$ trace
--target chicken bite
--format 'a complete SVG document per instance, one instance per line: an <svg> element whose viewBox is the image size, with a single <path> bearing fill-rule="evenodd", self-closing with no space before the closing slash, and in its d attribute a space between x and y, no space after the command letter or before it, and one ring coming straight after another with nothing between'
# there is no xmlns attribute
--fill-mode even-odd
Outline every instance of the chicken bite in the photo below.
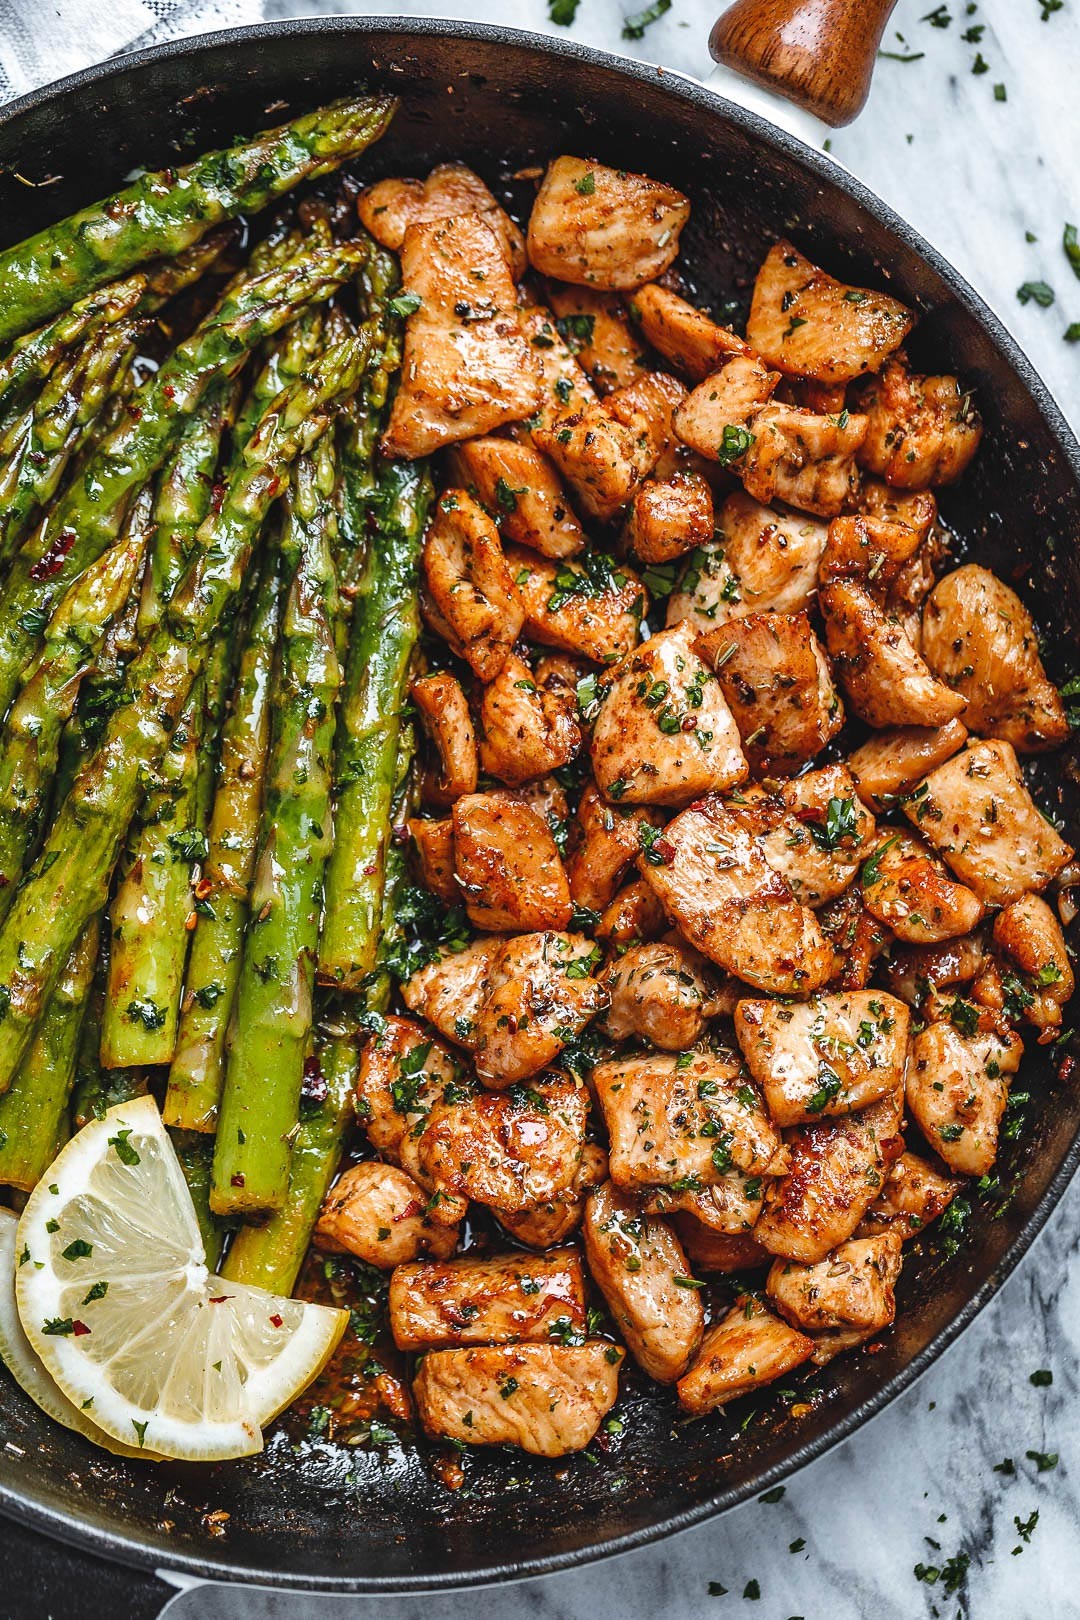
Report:
<svg viewBox="0 0 1080 1620"><path fill-rule="evenodd" d="M542 399L539 408L526 423L515 426L514 434L529 440L536 426L550 427L558 416L581 410L596 399L595 391L583 365L585 352L576 338L569 344L560 328L563 324L553 310L540 305L531 305L519 310L519 320L542 378ZM636 368L617 381L632 381L640 368ZM582 289L567 289L575 298ZM601 296L581 292L583 297Z"/></svg>
<svg viewBox="0 0 1080 1620"><path fill-rule="evenodd" d="M693 631L687 626L658 632L630 653L599 682L600 708L592 731L591 754L596 781L606 798L615 802L683 805L706 792L723 790L744 779L748 771L736 727L715 674L693 649Z"/></svg>
<svg viewBox="0 0 1080 1620"><path fill-rule="evenodd" d="M600 663L612 663L636 646L648 599L640 578L631 569L599 552L587 552L579 561L570 559L557 563L520 548L509 546L505 555L525 608L525 633L533 640Z"/></svg>
<svg viewBox="0 0 1080 1620"><path fill-rule="evenodd" d="M639 287L631 300L630 311L649 344L695 383L701 382L719 369L731 355L750 355L750 346L733 332L711 320L706 314L658 282Z"/></svg>
<svg viewBox="0 0 1080 1620"><path fill-rule="evenodd" d="M983 918L985 908L972 890L950 879L941 860L935 858L923 840L903 832L894 832L883 838L862 870L862 903L901 940L912 945L926 945L969 934Z"/></svg>
<svg viewBox="0 0 1080 1620"><path fill-rule="evenodd" d="M586 1258L591 1276L602 1293L618 1329L637 1362L649 1376L661 1383L673 1383L685 1372L704 1331L704 1309L685 1254L674 1229L662 1219L642 1214L634 1202L609 1182L589 1196L583 1224Z"/></svg>
<svg viewBox="0 0 1080 1620"><path fill-rule="evenodd" d="M450 471L454 481L471 490L494 519L502 536L555 559L575 555L583 549L585 538L580 522L570 507L566 492L550 462L528 443L500 437L485 437L466 441L450 454Z"/></svg>
<svg viewBox="0 0 1080 1620"><path fill-rule="evenodd" d="M887 1231L897 1234L903 1242L919 1235L941 1215L958 1193L962 1184L959 1180L942 1174L926 1160L906 1150L890 1168L880 1196L874 1201L855 1234L860 1238Z"/></svg>
<svg viewBox="0 0 1080 1620"><path fill-rule="evenodd" d="M453 825L451 817L439 818L411 818L407 824L415 849L424 886L449 905L455 905L459 898L454 872Z"/></svg>
<svg viewBox="0 0 1080 1620"><path fill-rule="evenodd" d="M589 380L591 398L593 389L606 396L615 389L631 384L648 371L650 363L648 355L629 322L625 303L617 293L551 281L547 283L547 292L560 332L578 367ZM563 408L575 409L581 401L566 400Z"/></svg>
<svg viewBox="0 0 1080 1620"><path fill-rule="evenodd" d="M899 619L888 614L863 585L847 580L835 580L821 587L819 601L825 622L827 647L843 689L855 713L874 728L913 726L925 728L942 727L963 713L964 699L935 678L911 642Z"/></svg>
<svg viewBox="0 0 1080 1620"><path fill-rule="evenodd" d="M478 758L475 732L467 699L459 681L449 673L439 672L415 680L410 689L410 694L428 735L434 744L439 757L440 769L436 777L428 776L425 784L428 796L440 805L450 805L460 796L475 792L478 778Z"/></svg>
<svg viewBox="0 0 1080 1620"><path fill-rule="evenodd" d="M526 804L504 793L470 794L456 800L452 813L456 881L473 927L488 932L515 933L564 929L569 922L572 908L568 881L551 832L538 814Z"/></svg>
<svg viewBox="0 0 1080 1620"><path fill-rule="evenodd" d="M543 1251L564 1242L581 1226L585 1198L592 1189L602 1185L608 1178L608 1157L605 1149L595 1142L586 1142L572 1189L556 1198L525 1210L514 1211L498 1210L498 1221L517 1243Z"/></svg>
<svg viewBox="0 0 1080 1620"><path fill-rule="evenodd" d="M642 842L656 826L658 818L655 810L614 805L605 802L591 781L586 787L579 802L576 819L577 838L567 864L572 898L577 905L599 912L610 903L625 869L643 848Z"/></svg>
<svg viewBox="0 0 1080 1620"><path fill-rule="evenodd" d="M533 1209L576 1192L584 1148L588 1108L588 1092L566 1079L539 1079L531 1085L502 1092L488 1091L438 1106L419 1138L418 1156L426 1184L437 1187L444 1199L473 1200L491 1207L500 1215Z"/></svg>
<svg viewBox="0 0 1080 1620"><path fill-rule="evenodd" d="M519 280L527 270L524 237L478 175L462 163L447 163L436 166L425 180L387 178L363 190L357 200L357 209L363 225L380 244L393 252L400 252L408 226L476 213L498 236L514 279Z"/></svg>
<svg viewBox="0 0 1080 1620"><path fill-rule="evenodd" d="M828 1116L850 1113L895 1092L903 1081L910 1021L909 1007L886 992L865 991L821 996L799 1006L750 999L741 1001L735 1009L735 1033L751 1073L763 1091L771 1119L780 1126L807 1124Z"/></svg>
<svg viewBox="0 0 1080 1620"><path fill-rule="evenodd" d="M898 1232L885 1231L879 1234L847 1241L820 1262L804 1264L777 1259L769 1271L765 1291L777 1310L792 1326L807 1334L825 1336L812 1358L819 1364L832 1358L841 1348L852 1348L892 1325L896 1315L895 1286L902 1264L902 1238Z"/></svg>
<svg viewBox="0 0 1080 1620"><path fill-rule="evenodd" d="M669 479L647 481L632 497L624 532L626 542L639 559L652 564L664 564L698 547L708 545L712 539L714 522L712 494L708 482L699 472L675 472Z"/></svg>
<svg viewBox="0 0 1080 1620"><path fill-rule="evenodd" d="M693 1415L702 1415L762 1387L791 1372L808 1360L814 1349L814 1341L768 1311L752 1295L743 1294L724 1317L706 1330L699 1351L687 1373L676 1384L681 1406Z"/></svg>
<svg viewBox="0 0 1080 1620"><path fill-rule="evenodd" d="M484 687L479 704L479 757L484 771L514 788L548 775L574 759L582 743L574 690L558 680L541 681L526 661L511 652L498 675Z"/></svg>
<svg viewBox="0 0 1080 1620"><path fill-rule="evenodd" d="M845 411L838 416L820 415L773 399L751 417L747 443L737 468L748 494L765 505L777 499L799 510L825 517L834 517L856 501L861 476L855 459L865 432L865 417Z"/></svg>
<svg viewBox="0 0 1080 1620"><path fill-rule="evenodd" d="M677 1212L671 1220L687 1255L698 1272L726 1274L735 1271L751 1270L772 1264L772 1256L758 1244L752 1232L734 1233L717 1232L689 1212Z"/></svg>
<svg viewBox="0 0 1080 1620"><path fill-rule="evenodd" d="M629 501L655 465L659 454L648 418L639 409L626 409L621 420L609 410L609 398L556 418L551 427L538 426L533 433L535 444L550 458L573 491L576 501L586 514L604 523L614 517Z"/></svg>
<svg viewBox="0 0 1080 1620"><path fill-rule="evenodd" d="M752 1230L761 1213L765 1173L751 1175L733 1168L709 1185L701 1186L692 1178L673 1186L659 1186L637 1192L645 1212L664 1216L689 1215L701 1226L711 1231L727 1236L745 1234ZM782 1174L786 1166L786 1156L782 1146L769 1163L767 1175Z"/></svg>
<svg viewBox="0 0 1080 1620"><path fill-rule="evenodd" d="M832 385L846 383L868 372L877 372L887 357L903 342L914 324L914 316L900 301L875 290L850 286L827 274L802 255L789 240L781 240L770 250L757 275L747 326L747 341L767 363L790 376Z"/></svg>
<svg viewBox="0 0 1080 1620"><path fill-rule="evenodd" d="M515 290L500 237L475 213L408 226L400 252L403 285L420 303L406 321L400 383L381 444L385 455L410 459L529 416L542 402L542 381L517 320Z"/></svg>
<svg viewBox="0 0 1080 1620"><path fill-rule="evenodd" d="M611 962L599 978L612 1000L602 1019L603 1028L616 1042L637 1037L660 1049L681 1052L693 1045L705 1031L709 1020L722 1009L712 965L686 946L672 941L632 944Z"/></svg>
<svg viewBox="0 0 1080 1620"><path fill-rule="evenodd" d="M530 215L527 242L530 264L543 274L576 284L619 290L639 287L661 275L678 255L680 233L690 214L688 199L673 188L649 177L570 156L561 156L549 164Z"/></svg>
<svg viewBox="0 0 1080 1620"><path fill-rule="evenodd" d="M739 489L726 497L718 515L718 540L695 550L667 604L667 626L689 619L703 631L752 614L775 612L794 615L811 606L816 596L818 569L828 536L828 525L802 514L781 512L759 503Z"/></svg>
<svg viewBox="0 0 1080 1620"><path fill-rule="evenodd" d="M490 682L502 668L523 626L525 611L511 571L504 556L497 529L482 507L464 490L451 490L439 499L424 542L423 563L426 592L420 601L430 626L447 639L454 651L466 659L479 679Z"/></svg>
<svg viewBox="0 0 1080 1620"><path fill-rule="evenodd" d="M1061 926L1052 910L1040 896L1028 894L1011 903L995 918L993 930L994 944L1014 961L1027 981L1019 998L1026 1018L1042 1031L1040 1044L1054 1039L1060 1029L1063 1010L1074 993L1075 979Z"/></svg>
<svg viewBox="0 0 1080 1620"><path fill-rule="evenodd" d="M951 757L964 745L968 735L967 728L960 719L954 719L939 727L906 726L886 729L873 734L848 757L848 767L864 803L876 810L885 810L918 784L931 771Z"/></svg>
<svg viewBox="0 0 1080 1620"><path fill-rule="evenodd" d="M986 569L971 563L946 576L936 585L923 608L921 653L933 674L965 698L964 720L969 730L1009 742L1020 753L1031 753L1059 747L1071 733L1059 692L1047 678L1039 652L1037 635L1030 615L1017 594Z"/></svg>
<svg viewBox="0 0 1080 1620"><path fill-rule="evenodd" d="M321 1250L349 1253L367 1264L388 1271L425 1253L447 1260L458 1244L459 1228L437 1223L424 1214L429 1195L403 1170L394 1165L367 1161L348 1166L325 1197L311 1241Z"/></svg>
<svg viewBox="0 0 1080 1620"><path fill-rule="evenodd" d="M564 1332L584 1338L586 1319L583 1269L579 1255L570 1249L558 1253L542 1256L507 1254L479 1258L469 1255L455 1261L398 1265L391 1279L388 1306L390 1326L397 1348L411 1352L473 1344L544 1343Z"/></svg>
<svg viewBox="0 0 1080 1620"><path fill-rule="evenodd" d="M906 1081L907 1105L913 1119L949 1168L962 1175L981 1176L988 1172L996 1159L1001 1119L1007 1105L1009 1077L1017 1071L1024 1047L1019 1037L996 1027L978 1028L971 1034L963 1034L950 1022L936 1022L924 1029L913 1039ZM993 1014L978 1015L978 1024L993 1024Z"/></svg>
<svg viewBox="0 0 1080 1620"><path fill-rule="evenodd" d="M737 814L753 830L758 845L771 866L785 878L797 899L814 910L840 897L852 882L867 851L872 847L876 832L874 819L859 801L847 766L836 764L806 772L770 791L757 784L741 791Z"/></svg>
<svg viewBox="0 0 1080 1620"><path fill-rule="evenodd" d="M676 411L673 425L681 441L704 458L725 467L734 466L743 457L753 441L753 436L746 426L769 401L779 379L779 373L769 370L756 355L748 352L734 354L694 389Z"/></svg>
<svg viewBox="0 0 1080 1620"><path fill-rule="evenodd" d="M654 892L643 879L635 878L616 893L603 909L595 930L597 937L614 949L652 942L665 932L668 926L664 912Z"/></svg>
<svg viewBox="0 0 1080 1620"><path fill-rule="evenodd" d="M833 972L828 983L832 990L861 990L868 985L876 961L892 940L891 932L864 907L860 887L851 887L836 899L824 905L818 913L819 923L835 954Z"/></svg>
<svg viewBox="0 0 1080 1620"><path fill-rule="evenodd" d="M887 361L879 376L867 380L861 387L858 406L866 415L866 432L859 451L859 463L894 488L915 491L956 482L968 467L982 439L982 421L970 394L956 376L920 376L910 372L902 356Z"/></svg>

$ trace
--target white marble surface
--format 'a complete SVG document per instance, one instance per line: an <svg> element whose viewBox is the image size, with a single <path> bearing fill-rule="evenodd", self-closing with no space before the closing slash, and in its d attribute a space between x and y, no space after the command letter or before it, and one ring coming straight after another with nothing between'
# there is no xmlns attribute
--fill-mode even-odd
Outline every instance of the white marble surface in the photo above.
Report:
<svg viewBox="0 0 1080 1620"><path fill-rule="evenodd" d="M1076 1183L1010 1283L956 1345L898 1402L859 1434L794 1478L780 1504L747 1506L656 1547L578 1572L532 1581L484 1595L336 1600L204 1588L179 1594L169 1607L170 1620L323 1620L347 1613L359 1620L469 1620L479 1603L500 1620L688 1620L744 1614L764 1620L913 1620L924 1615L977 1620L1074 1620L1080 1613L1080 1279L1073 1263L1080 1244L1080 1189ZM934 0L900 0L885 45L902 54L926 52L919 62L882 61L864 118L832 141L835 154L923 231L989 300L1025 347L1073 424L1080 428L1080 344L1065 344L1063 330L1080 316L1080 285L1061 248L1064 221L1080 222L1080 0L1040 21L1041 0L983 0L969 16L967 0L947 0L952 26L939 29L922 20ZM13 25L15 0L0 0L0 53L14 92L120 47L240 21L361 9L329 0L116 0L55 0L41 11L56 15L46 72L20 48ZM579 39L702 76L710 69L705 43L716 7L708 0L677 0L636 46L620 40L623 15L635 0L581 0L573 32ZM407 0L383 5L371 0L366 10L511 20L506 0ZM971 1559L965 1582L955 1592L915 1579L915 1565L940 1565L959 1552ZM1053 307L1020 306L1015 291L1024 281L1046 281L1057 293ZM512 21L549 32L546 0L516 0ZM1056 1469L1039 1474L1027 1451L1060 1453ZM1052 1387L1033 1387L1028 1377L1035 1368L1053 1369ZM1037 1509L1039 1518L1026 1544L1016 1528ZM1015 1477L992 1471L1005 1456L1015 1459ZM985 30L978 43L960 37L972 25ZM761 1588L758 1602L742 1594L754 1579ZM728 1588L727 1595L709 1595L710 1581ZM977 51L989 70L972 74Z"/></svg>

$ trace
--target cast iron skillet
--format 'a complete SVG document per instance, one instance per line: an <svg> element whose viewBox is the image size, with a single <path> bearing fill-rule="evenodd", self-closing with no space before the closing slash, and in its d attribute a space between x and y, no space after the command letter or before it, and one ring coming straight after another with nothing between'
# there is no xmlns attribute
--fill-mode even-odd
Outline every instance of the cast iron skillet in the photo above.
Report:
<svg viewBox="0 0 1080 1620"><path fill-rule="evenodd" d="M370 154L364 173L421 173L436 160L463 158L505 195L510 173L566 149L651 173L689 191L694 208L683 251L705 301L745 300L755 266L780 231L841 277L887 286L923 313L912 349L916 363L960 371L975 384L988 431L974 470L942 505L969 552L1021 587L1047 633L1051 673L1072 673L1080 548L1080 450L1038 377L989 310L925 242L861 186L816 154L694 83L576 45L468 23L332 18L250 28L164 46L76 76L0 112L0 234L12 242L115 186L134 165L160 166L369 82L393 88L404 100L388 137ZM450 1493L432 1475L429 1456L410 1444L381 1454L316 1444L295 1452L279 1433L261 1458L199 1471L117 1462L41 1416L5 1376L0 1386L0 1509L25 1523L119 1560L222 1578L343 1591L428 1589L549 1571L651 1541L747 1499L849 1434L907 1386L977 1313L1020 1259L1066 1187L1080 1156L1080 1093L1055 1075L1056 1057L1030 1042L1021 1081L1032 1094L1026 1130L1003 1154L1001 1186L1016 1193L976 1208L970 1241L951 1257L932 1244L904 1267L897 1324L878 1355L842 1358L808 1382L817 1390L809 1416L791 1417L791 1396L765 1392L745 1433L746 1401L697 1423L680 1422L672 1395L626 1382L623 1435L589 1458L543 1464L509 1452L481 1453L467 1463L468 1491ZM1048 800L1080 845L1074 769L1063 755L1041 768ZM27 190L8 171L61 177L46 189ZM221 1538L211 1535L203 1514L217 1508L229 1513Z"/></svg>

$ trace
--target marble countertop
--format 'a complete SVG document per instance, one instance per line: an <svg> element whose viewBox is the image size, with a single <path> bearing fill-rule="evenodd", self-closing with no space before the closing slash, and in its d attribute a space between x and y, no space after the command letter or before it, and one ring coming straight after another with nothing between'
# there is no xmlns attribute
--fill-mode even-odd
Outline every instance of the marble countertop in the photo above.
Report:
<svg viewBox="0 0 1080 1620"><path fill-rule="evenodd" d="M974 1620L1075 1620L1080 1608L1080 1274L1072 1263L1080 1242L1080 1181L1073 1186L1018 1271L979 1319L912 1389L858 1434L793 1478L779 1503L749 1505L660 1545L572 1573L521 1583L479 1600L501 1620L693 1619L744 1614L764 1620L901 1620L962 1614ZM973 283L1016 335L1075 427L1080 428L1080 346L1062 335L1080 316L1080 284L1061 247L1064 223L1080 221L1076 155L1080 140L1080 0L958 0L950 0L934 14L949 26L926 21L934 0L899 0L866 112L855 126L832 137L833 153L921 230ZM45 47L20 32L28 0L0 0L0 67L13 94L121 48L236 22L360 10L508 20L505 0L417 0L361 6L322 0L55 0L47 8L56 22ZM472 1620L476 1595L338 1600L204 1588L178 1593L168 1605L169 1620L330 1620L336 1614L392 1620ZM578 39L704 77L710 68L705 41L720 0L676 0L637 44L621 40L624 12L636 10L635 0L581 0L572 32ZM522 27L553 32L545 0L518 0L512 20ZM1018 287L1044 281L1056 294L1050 307L1018 302ZM1035 1369L1051 1369L1053 1384L1030 1382Z"/></svg>

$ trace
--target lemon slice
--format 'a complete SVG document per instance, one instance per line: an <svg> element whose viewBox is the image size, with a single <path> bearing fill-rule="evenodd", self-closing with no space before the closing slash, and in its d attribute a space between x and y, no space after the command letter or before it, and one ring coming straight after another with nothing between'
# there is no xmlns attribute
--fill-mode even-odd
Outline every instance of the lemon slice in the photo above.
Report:
<svg viewBox="0 0 1080 1620"><path fill-rule="evenodd" d="M116 1107L71 1138L33 1192L17 1225L15 1283L19 1317L31 1346L68 1400L115 1440L178 1460L219 1460L260 1451L263 1426L288 1405L322 1369L342 1336L348 1314L224 1280L209 1273L194 1209L176 1154L151 1096Z"/></svg>

